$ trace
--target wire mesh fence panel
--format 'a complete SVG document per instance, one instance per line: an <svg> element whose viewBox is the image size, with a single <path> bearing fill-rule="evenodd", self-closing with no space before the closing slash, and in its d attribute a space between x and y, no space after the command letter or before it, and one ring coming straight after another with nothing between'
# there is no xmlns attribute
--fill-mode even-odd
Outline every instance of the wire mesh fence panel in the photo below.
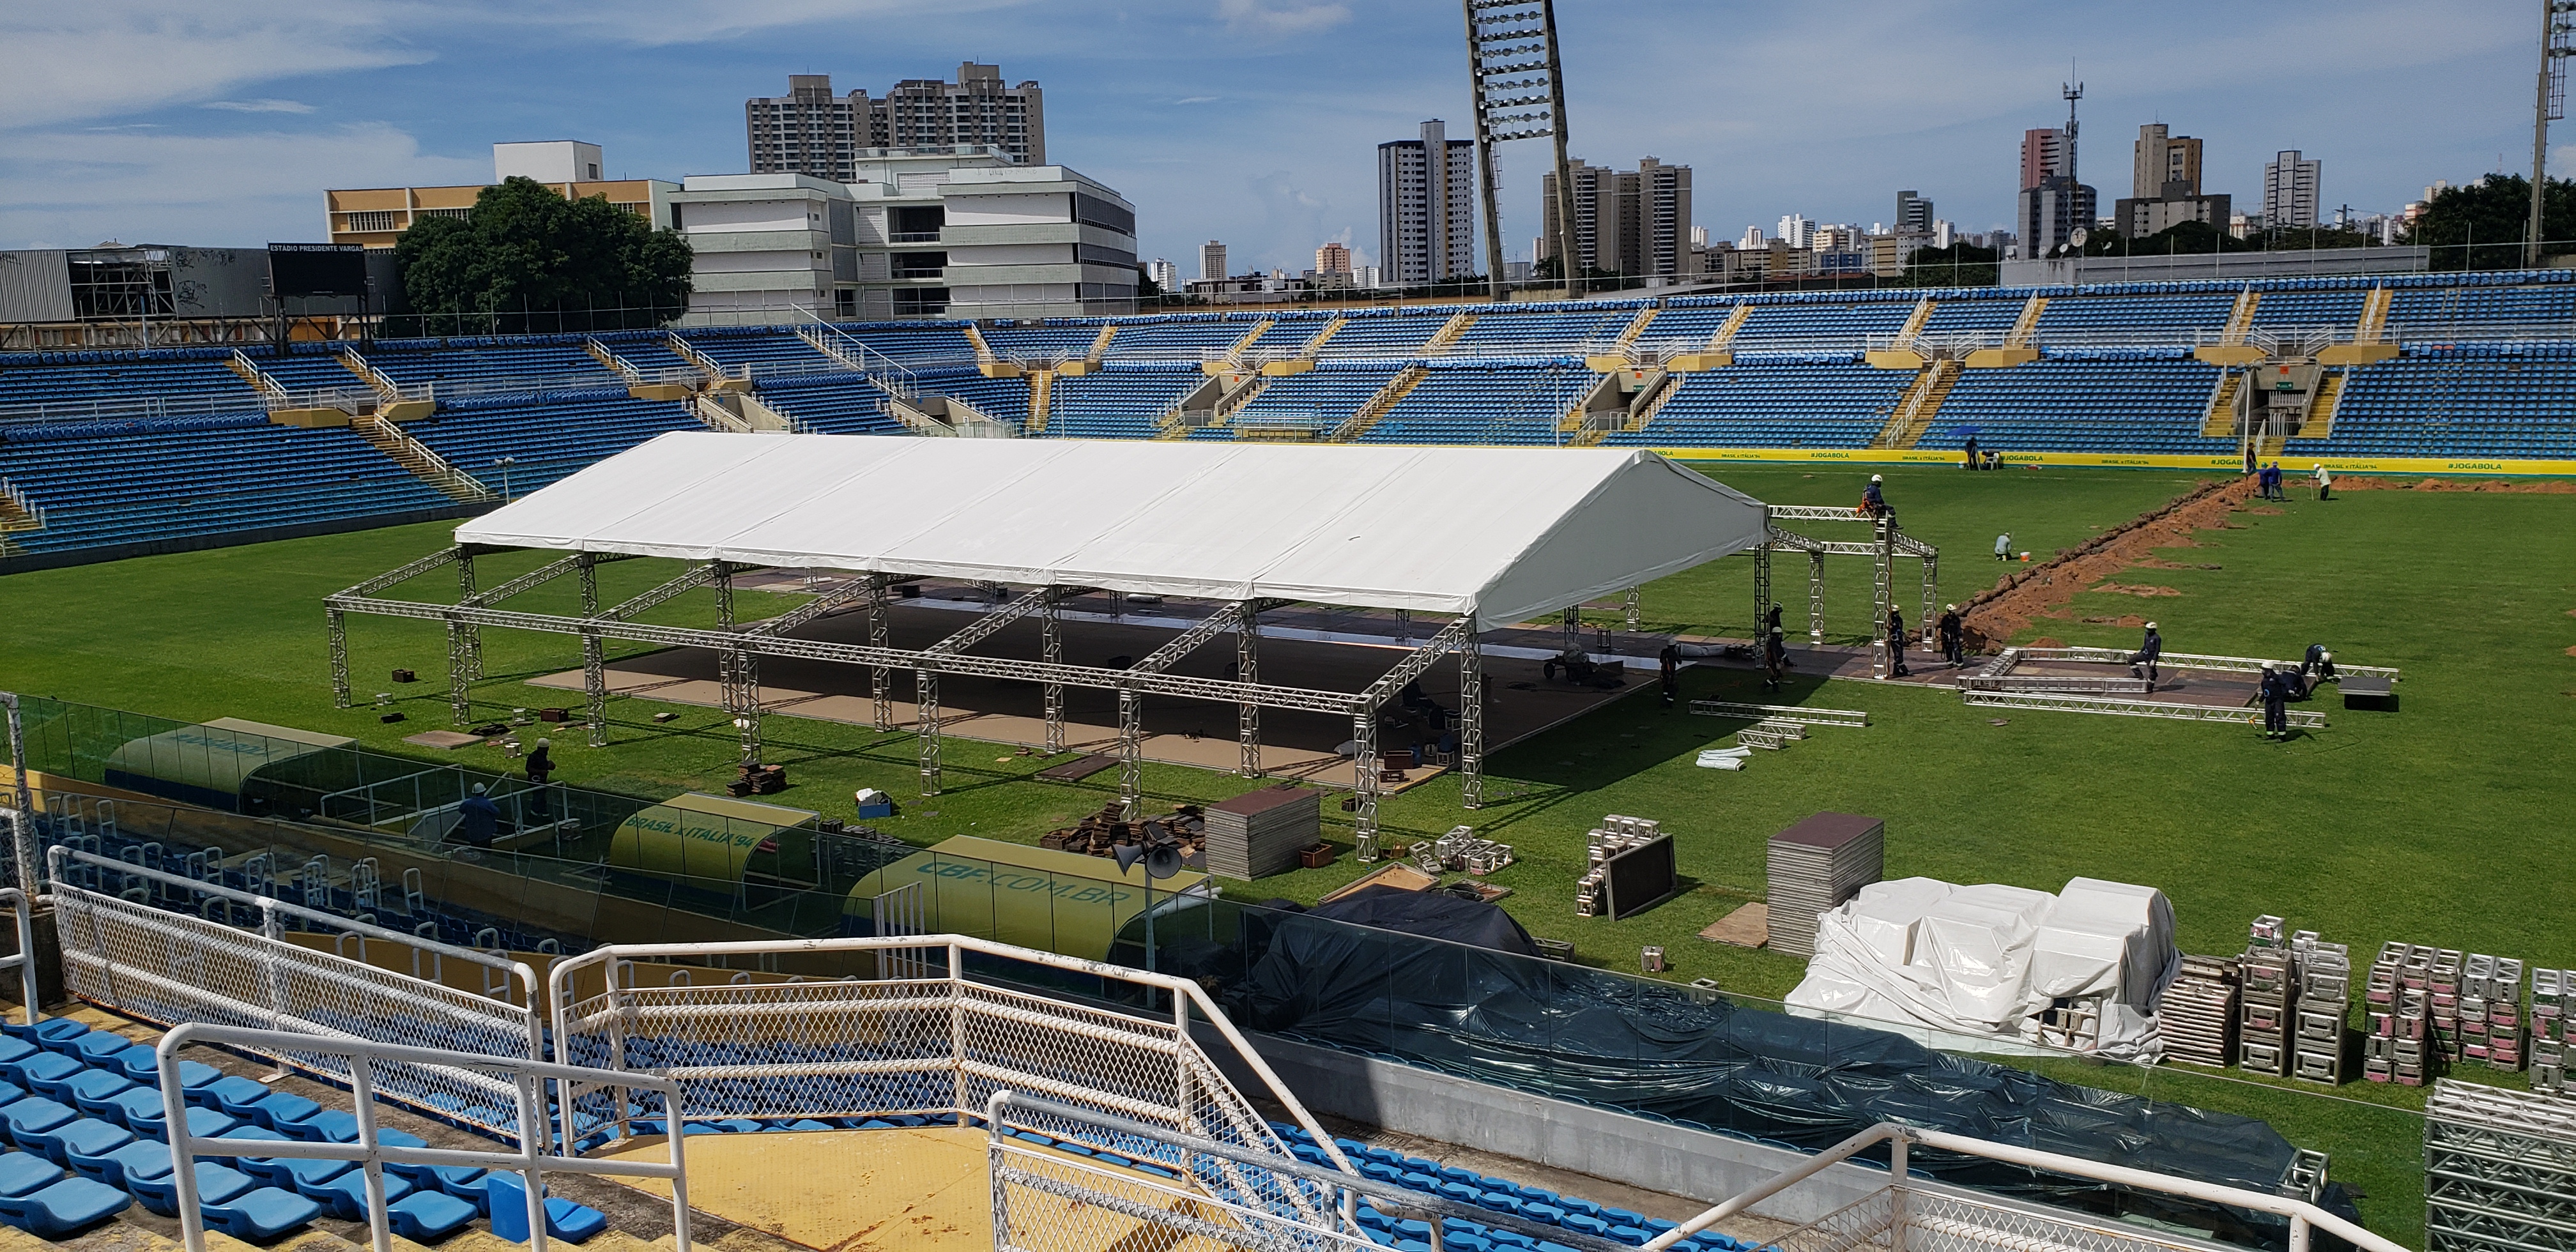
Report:
<svg viewBox="0 0 2576 1252"><path fill-rule="evenodd" d="M1901 1209L1905 1252L1991 1252L1996 1248L2047 1248L2055 1252L2201 1252L2211 1245L2189 1238L2159 1239L2149 1227L2084 1222L2069 1210L2044 1211L1955 1192L1906 1187L1895 1194ZM1823 1229L1846 1213L1878 1207L1877 1231L1868 1241L1887 1247L1885 1212L1891 1201L1891 1191L1882 1191L1774 1243L1785 1252L1835 1252L1860 1245L1859 1241L1836 1243ZM1861 1215L1841 1224L1844 1230L1858 1230L1870 1223Z"/></svg>
<svg viewBox="0 0 2576 1252"><path fill-rule="evenodd" d="M1008 1252L1086 1252L1107 1247L1136 1252L1232 1248L1308 1252L1332 1252L1381 1246L1357 1232L1343 1232L1112 1164L1106 1165L1010 1140L997 1140L991 1151L996 1248Z"/></svg>
<svg viewBox="0 0 2576 1252"><path fill-rule="evenodd" d="M537 1022L525 1008L184 914L58 882L53 893L66 989L84 1000L166 1026L203 1022L530 1060L543 1060ZM436 1115L514 1139L521 1134L516 1094L508 1082L486 1074L443 1066L385 1065L375 1073L378 1092ZM345 1057L320 1053L272 1053L279 1064L346 1082Z"/></svg>

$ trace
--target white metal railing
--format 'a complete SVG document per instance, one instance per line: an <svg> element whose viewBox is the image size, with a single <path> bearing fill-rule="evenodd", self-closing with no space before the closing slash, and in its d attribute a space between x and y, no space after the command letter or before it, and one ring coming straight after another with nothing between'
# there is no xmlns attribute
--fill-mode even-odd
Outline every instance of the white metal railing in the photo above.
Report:
<svg viewBox="0 0 2576 1252"><path fill-rule="evenodd" d="M1890 1206L1887 1221L1899 1232L1907 1227L1916 1189L1908 1185L1908 1147L1918 1146L2137 1190L2173 1195L2289 1219L2289 1252L2309 1252L2312 1231L2323 1230L2365 1252L2411 1252L2406 1248L2304 1199L2188 1179L1953 1134L1882 1122L1655 1237L1642 1246L1648 1252L1660 1252L1882 1142L1889 1145ZM2094 1247L2094 1241L2023 1239L1991 1241L2003 1246ZM2071 1229L2088 1223L2017 1209L2016 1213ZM2162 1243L2143 1228L2121 1234L2134 1245Z"/></svg>
<svg viewBox="0 0 2576 1252"><path fill-rule="evenodd" d="M542 1059L544 1040L533 969L509 957L446 944L222 886L58 846L48 851L66 991L87 1001L166 1026L197 1022L469 1053ZM387 1081L385 1090L417 1106L507 1136L543 1131L519 1121L506 1087L454 1071L404 1070ZM285 939L290 919L358 940L358 957L304 947ZM148 903L152 883L181 899L224 903L225 921L173 911ZM368 960L368 941L391 943L412 952L413 975L384 968ZM484 970L481 993L445 983L449 961ZM115 893L77 885L71 879L76 868L114 876ZM256 934L229 924L237 910L258 918ZM278 1055L279 1063L310 1067L291 1055Z"/></svg>
<svg viewBox="0 0 2576 1252"><path fill-rule="evenodd" d="M5 478L0 478L0 499L5 499L13 509L32 520L35 526L40 528L47 522L44 510Z"/></svg>
<svg viewBox="0 0 2576 1252"><path fill-rule="evenodd" d="M15 953L0 960L0 971L15 969L19 975L21 1001L25 1016L24 1025L33 1026L40 1018L40 994L37 970L32 955L35 950L32 911L26 893L15 887L0 887L0 906L13 912L17 945Z"/></svg>
<svg viewBox="0 0 2576 1252"><path fill-rule="evenodd" d="M1108 1246L1222 1246L1257 1252L1279 1249L1327 1252L1379 1246L1355 1220L1362 1204L1389 1218L1426 1222L1434 1249L1442 1247L1442 1218L1467 1220L1584 1252L1628 1252L1630 1245L1438 1195L1411 1190L1226 1143L1010 1090L988 1098L980 1113L987 1130L996 1248L1008 1252L1088 1252ZM1118 1142L1125 1154L1169 1172L1170 1179L1044 1150L1013 1135L1016 1130L1071 1142Z"/></svg>
<svg viewBox="0 0 2576 1252"><path fill-rule="evenodd" d="M1196 982L962 935L697 944L611 945L555 963L548 976L558 1059L621 1072L644 1068L681 1082L682 1101L661 1114L675 1122L700 1117L788 1120L907 1113L976 1116L995 1090L1020 1090L1183 1132L1243 1143L1275 1157L1291 1155L1269 1125L1192 1038L1192 1017L1219 1035L1265 1090L1339 1165L1348 1165L1313 1118ZM706 986L629 986L628 969L637 960L868 958L889 950L946 961L944 970L919 978L829 981L757 980ZM969 976L963 966L969 954L1104 980L1171 1007L1152 1017L1037 995ZM575 1087L568 1107L584 1114L577 1136L631 1120L628 1094ZM603 989L577 999L576 980L591 978Z"/></svg>
<svg viewBox="0 0 2576 1252"><path fill-rule="evenodd" d="M189 1131L179 1054L189 1046L208 1045L267 1055L290 1054L337 1059L314 1067L346 1075L358 1137L353 1143L261 1139L254 1147L261 1157L356 1161L364 1173L364 1203L374 1252L394 1252L383 1173L387 1165L479 1168L517 1173L522 1180L531 1252L544 1252L548 1245L544 1175L558 1173L664 1180L672 1187L673 1252L689 1252L691 1245L684 1136L675 1133L666 1140L667 1162L586 1158L550 1151L551 1135L525 1134L515 1152L437 1148L385 1141L374 1108L378 1073L430 1070L477 1071L511 1093L521 1125L547 1124L547 1086L604 1077L592 1071L525 1058L488 1056L351 1039L316 1039L308 1035L190 1022L166 1032L157 1047L183 1244L189 1252L206 1252L204 1219L199 1207L195 1164L202 1143L223 1159L250 1154L251 1148L236 1141L201 1139ZM673 1084L627 1075L604 1076L669 1091Z"/></svg>

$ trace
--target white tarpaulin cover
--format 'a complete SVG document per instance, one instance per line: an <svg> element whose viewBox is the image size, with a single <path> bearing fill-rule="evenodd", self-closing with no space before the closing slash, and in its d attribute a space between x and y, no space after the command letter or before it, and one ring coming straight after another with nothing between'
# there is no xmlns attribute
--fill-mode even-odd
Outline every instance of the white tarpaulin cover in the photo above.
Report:
<svg viewBox="0 0 2576 1252"><path fill-rule="evenodd" d="M1247 444L1206 441L1012 440L673 432L621 453L457 528L457 542L1065 586L1229 600L1274 598L1446 614L1477 612L1483 626L1505 626L1749 548L1764 535L1760 503L1646 450Z"/></svg>
<svg viewBox="0 0 2576 1252"><path fill-rule="evenodd" d="M2101 1002L2101 1052L2107 1056L2154 1061L2162 1049L2150 1010L2179 965L2171 904L2153 888L2076 877L2058 895L1995 884L1960 887L1923 877L1866 885L1853 900L1820 915L1816 949L1805 978L1786 1000L1794 1008L1848 1015L1941 1033L2023 1041L2037 1040L2037 1017L2057 999L2098 998Z"/></svg>

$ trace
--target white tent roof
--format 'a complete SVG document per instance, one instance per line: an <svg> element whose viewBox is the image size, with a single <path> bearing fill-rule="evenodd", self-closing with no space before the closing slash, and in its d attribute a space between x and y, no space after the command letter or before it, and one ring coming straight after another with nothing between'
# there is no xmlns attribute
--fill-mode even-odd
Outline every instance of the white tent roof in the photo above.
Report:
<svg viewBox="0 0 2576 1252"><path fill-rule="evenodd" d="M1762 537L1760 503L1646 450L1247 444L1206 441L1010 440L673 432L606 460L457 528L459 543L672 557L1225 599L1275 598L1449 614L1476 612L1487 627L1521 621L1739 551Z"/></svg>

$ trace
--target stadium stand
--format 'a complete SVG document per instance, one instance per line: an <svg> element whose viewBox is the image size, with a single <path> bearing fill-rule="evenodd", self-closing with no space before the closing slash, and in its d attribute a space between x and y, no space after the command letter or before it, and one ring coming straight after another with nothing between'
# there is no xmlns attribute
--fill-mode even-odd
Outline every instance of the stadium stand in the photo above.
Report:
<svg viewBox="0 0 2576 1252"><path fill-rule="evenodd" d="M357 346L366 360L403 387L428 386L439 411L403 429L471 475L513 458L512 486L538 485L657 433L696 426L687 404L626 398L634 381L703 385L707 367L751 375L762 399L807 430L860 435L906 430L884 411L885 390L956 398L998 421L1041 437L1146 438L1165 433L1160 418L1206 380L1199 364L1247 340L1253 365L1297 354L1338 318L1311 371L1255 379L1225 420L1186 433L1233 439L1238 418L1268 435L1333 432L1375 398L1382 409L1344 433L1371 442L1573 442L1563 411L1597 378L1581 362L1629 337L1646 369L1663 353L1704 350L1724 330L1732 362L1675 377L1646 428L1607 433L1617 446L1782 448L1957 447L1973 431L1984 448L2044 453L2224 458L2236 452L2217 369L2193 359L2195 346L2378 343L2398 356L2327 368L2315 419L2264 451L2300 457L2568 458L2569 353L2576 350L2576 272L2556 270L2052 287L1800 293L1346 310L1239 310L998 326L978 331L996 358L1033 362L1089 356L1106 326L1117 328L1097 369L1052 374L1046 423L1031 425L1032 377L986 377L963 321L712 328L665 330L381 341ZM285 354L218 347L0 354L0 559L363 523L456 505L354 432L261 430L264 401L238 363L292 394L338 392L362 412L368 386L340 362L343 345L299 344ZM1861 353L1915 329L1933 345L1995 343L2037 299L2046 300L2030 342L2042 359L2005 369L1968 368L1931 396L1928 418L1886 431L1918 375L1862 364ZM837 355L815 348L806 333L857 346ZM635 372L627 376L591 353L595 342Z"/></svg>

